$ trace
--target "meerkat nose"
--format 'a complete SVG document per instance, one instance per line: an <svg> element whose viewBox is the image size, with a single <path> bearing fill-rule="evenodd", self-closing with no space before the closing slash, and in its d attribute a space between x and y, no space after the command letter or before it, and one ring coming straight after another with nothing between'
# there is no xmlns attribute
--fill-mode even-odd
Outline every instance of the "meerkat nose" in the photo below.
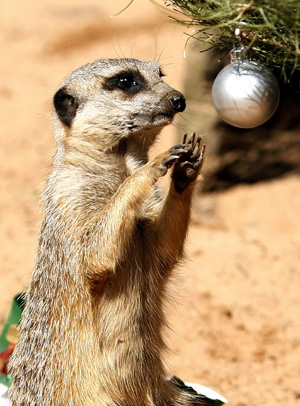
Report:
<svg viewBox="0 0 300 406"><path fill-rule="evenodd" d="M186 102L184 96L179 93L177 94L172 96L169 100L170 103L174 108L176 112L182 112L185 110L186 106Z"/></svg>

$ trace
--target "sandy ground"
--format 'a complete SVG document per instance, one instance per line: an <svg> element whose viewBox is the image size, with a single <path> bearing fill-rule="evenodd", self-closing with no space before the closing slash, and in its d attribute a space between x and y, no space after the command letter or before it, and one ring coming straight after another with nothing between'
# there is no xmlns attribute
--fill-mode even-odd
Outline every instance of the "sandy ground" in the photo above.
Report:
<svg viewBox="0 0 300 406"><path fill-rule="evenodd" d="M167 307L172 330L167 334L170 350L168 356L170 373L174 373L185 380L210 386L226 397L232 406L300 406L300 325L299 321L300 247L299 199L300 177L294 175L250 186L238 186L227 191L211 194L198 194L194 206L193 221L187 245L187 260L179 270L173 288L174 302ZM119 16L110 18L126 5L126 1L116 0L109 5L100 0L61 2L57 0L23 1L12 0L0 3L1 64L0 91L1 106L0 113L1 138L0 149L0 243L0 324L4 322L13 296L23 290L33 268L36 249L35 245L42 216L39 196L43 188L43 182L51 168L51 157L54 151L51 122L52 96L62 79L73 69L87 62L103 57L133 56L142 59L159 59L167 74L166 80L174 87L183 90L185 77L191 73L186 68L190 50L184 60L183 53L186 39L183 27L172 23L167 16L148 0L137 0ZM204 103L199 114L204 126L199 130L206 132L206 142L210 147L210 126L215 120L210 103ZM176 127L172 125L163 132L156 149L164 149L171 145L177 136ZM183 130L194 130L193 123L184 122L179 125ZM206 61L199 56L199 64Z"/></svg>

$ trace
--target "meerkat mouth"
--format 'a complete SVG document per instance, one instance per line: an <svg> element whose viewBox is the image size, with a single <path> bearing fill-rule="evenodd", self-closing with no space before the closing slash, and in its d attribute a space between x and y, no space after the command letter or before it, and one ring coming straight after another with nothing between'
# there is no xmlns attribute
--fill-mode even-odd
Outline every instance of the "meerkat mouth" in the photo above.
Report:
<svg viewBox="0 0 300 406"><path fill-rule="evenodd" d="M132 132L142 130L151 130L155 128L162 127L163 127L171 123L174 117L174 114L170 113L160 112L160 113L153 115L149 118L145 117L137 124L133 122L128 125L128 129Z"/></svg>
<svg viewBox="0 0 300 406"><path fill-rule="evenodd" d="M168 125L173 120L174 116L174 114L170 113L161 112L152 117L152 124L157 125Z"/></svg>
<svg viewBox="0 0 300 406"><path fill-rule="evenodd" d="M142 129L151 129L155 127L162 127L167 125L171 123L174 117L173 113L160 112L158 113L151 115L153 116L141 115L138 120L133 120L127 124L127 127L129 131L138 131Z"/></svg>

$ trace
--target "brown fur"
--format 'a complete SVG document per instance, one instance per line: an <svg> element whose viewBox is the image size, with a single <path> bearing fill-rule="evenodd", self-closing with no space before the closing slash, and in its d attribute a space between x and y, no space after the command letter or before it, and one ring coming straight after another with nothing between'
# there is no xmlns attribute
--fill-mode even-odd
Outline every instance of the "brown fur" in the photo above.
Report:
<svg viewBox="0 0 300 406"><path fill-rule="evenodd" d="M54 168L44 194L45 217L41 229L37 262L26 296L27 302L22 318L20 339L10 362L10 370L14 377L10 395L13 406L151 406L175 406L192 404L192 397L173 386L167 378L162 358L164 347L162 331L165 324L163 311L166 283L171 272L181 258L189 221L192 193L202 162L203 154L195 137L148 162L148 150L163 126L170 123L175 113L185 108L183 96L163 82L157 64L130 59L116 60L100 60L76 70L65 81L55 97L57 150ZM169 191L165 199L160 198L155 182L173 166L173 173ZM125 73L135 80L128 86L128 78L119 76Z"/></svg>

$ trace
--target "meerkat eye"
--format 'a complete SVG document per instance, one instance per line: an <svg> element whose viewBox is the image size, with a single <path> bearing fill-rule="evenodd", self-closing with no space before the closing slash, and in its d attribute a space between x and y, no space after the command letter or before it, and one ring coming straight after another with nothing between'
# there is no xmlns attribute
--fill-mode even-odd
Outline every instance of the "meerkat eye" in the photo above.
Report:
<svg viewBox="0 0 300 406"><path fill-rule="evenodd" d="M131 74L122 74L124 75L120 75L117 82L118 87L119 87L124 90L128 90L136 87L138 84L133 75Z"/></svg>
<svg viewBox="0 0 300 406"><path fill-rule="evenodd" d="M132 74L133 73L124 73L109 79L106 83L106 87L110 90L113 90L118 88L126 92L131 93L136 93L140 91L143 86L143 80L140 76Z"/></svg>

